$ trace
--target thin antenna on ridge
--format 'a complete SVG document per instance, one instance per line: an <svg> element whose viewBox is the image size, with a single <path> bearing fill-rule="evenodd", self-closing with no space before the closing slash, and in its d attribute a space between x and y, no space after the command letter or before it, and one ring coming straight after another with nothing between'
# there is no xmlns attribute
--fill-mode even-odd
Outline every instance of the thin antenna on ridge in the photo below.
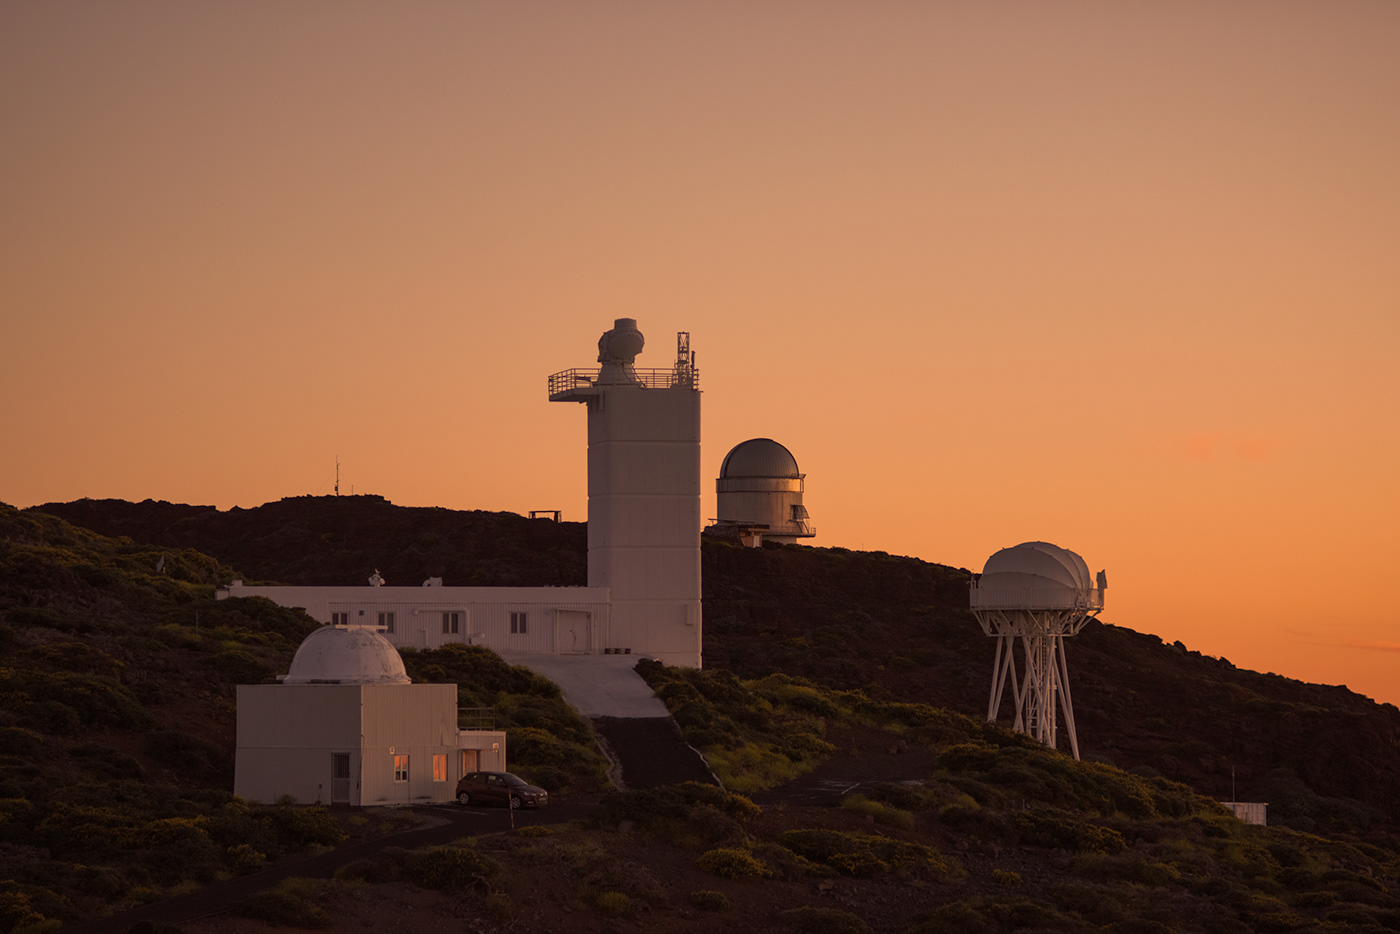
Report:
<svg viewBox="0 0 1400 934"><path fill-rule="evenodd" d="M336 455L335 466L335 480L334 493L337 498L340 494L340 480L339 476L340 470L340 463L338 459L338 455Z"/></svg>

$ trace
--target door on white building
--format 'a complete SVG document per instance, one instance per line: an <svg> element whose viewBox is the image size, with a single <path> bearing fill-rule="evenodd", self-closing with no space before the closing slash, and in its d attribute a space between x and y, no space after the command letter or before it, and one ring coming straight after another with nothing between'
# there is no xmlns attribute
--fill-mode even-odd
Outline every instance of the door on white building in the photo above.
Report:
<svg viewBox="0 0 1400 934"><path fill-rule="evenodd" d="M350 753L333 753L332 758L332 775L331 804L350 804Z"/></svg>
<svg viewBox="0 0 1400 934"><path fill-rule="evenodd" d="M459 778L479 770L479 751L474 749L469 750L461 750L461 766L459 774Z"/></svg>
<svg viewBox="0 0 1400 934"><path fill-rule="evenodd" d="M568 610L559 610L556 627L557 637L557 651L561 654L586 654L591 652L592 636L591 613L586 611Z"/></svg>

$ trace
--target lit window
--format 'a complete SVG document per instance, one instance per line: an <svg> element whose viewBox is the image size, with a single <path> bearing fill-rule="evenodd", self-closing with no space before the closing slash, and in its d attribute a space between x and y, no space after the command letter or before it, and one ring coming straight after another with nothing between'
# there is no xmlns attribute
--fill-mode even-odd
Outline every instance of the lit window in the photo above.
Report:
<svg viewBox="0 0 1400 934"><path fill-rule="evenodd" d="M528 615L526 612L510 612L510 632L513 634L527 634Z"/></svg>
<svg viewBox="0 0 1400 934"><path fill-rule="evenodd" d="M461 612L444 612L441 614L442 622L442 630L443 634L456 634L460 633Z"/></svg>
<svg viewBox="0 0 1400 934"><path fill-rule="evenodd" d="M348 612L332 612L332 626L349 626L349 616Z"/></svg>
<svg viewBox="0 0 1400 934"><path fill-rule="evenodd" d="M433 782L443 782L447 781L447 754L435 754L433 757Z"/></svg>
<svg viewBox="0 0 1400 934"><path fill-rule="evenodd" d="M394 755L394 782L405 782L409 781L409 755Z"/></svg>
<svg viewBox="0 0 1400 934"><path fill-rule="evenodd" d="M395 612L380 612L378 615L378 625L387 633L392 634L395 630Z"/></svg>

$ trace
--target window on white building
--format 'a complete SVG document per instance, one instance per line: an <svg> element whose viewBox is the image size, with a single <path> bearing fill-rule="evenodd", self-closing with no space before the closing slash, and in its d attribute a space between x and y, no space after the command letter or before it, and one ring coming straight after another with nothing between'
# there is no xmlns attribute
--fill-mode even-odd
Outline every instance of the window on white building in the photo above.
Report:
<svg viewBox="0 0 1400 934"><path fill-rule="evenodd" d="M513 634L527 634L528 614L525 612L510 612L510 632Z"/></svg>
<svg viewBox="0 0 1400 934"><path fill-rule="evenodd" d="M395 612L380 612L378 615L378 624L386 633L391 634L395 632Z"/></svg>
<svg viewBox="0 0 1400 934"><path fill-rule="evenodd" d="M394 782L409 782L409 755L394 755Z"/></svg>
<svg viewBox="0 0 1400 934"><path fill-rule="evenodd" d="M457 634L460 632L461 612L442 612L442 630L443 634Z"/></svg>
<svg viewBox="0 0 1400 934"><path fill-rule="evenodd" d="M443 782L447 781L447 754L433 754L433 782Z"/></svg>
<svg viewBox="0 0 1400 934"><path fill-rule="evenodd" d="M333 626L349 626L349 612L333 612L331 621Z"/></svg>

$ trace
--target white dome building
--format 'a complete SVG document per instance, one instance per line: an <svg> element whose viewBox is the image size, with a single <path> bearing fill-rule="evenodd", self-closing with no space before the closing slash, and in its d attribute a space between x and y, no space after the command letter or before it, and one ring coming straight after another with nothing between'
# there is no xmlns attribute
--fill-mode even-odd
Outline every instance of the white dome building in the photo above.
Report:
<svg viewBox="0 0 1400 934"><path fill-rule="evenodd" d="M458 693L456 684L412 684L398 650L375 629L322 626L305 637L280 684L240 685L237 690L237 741L234 793L248 801L270 804L288 795L302 803L379 805L453 801L457 780L469 772L506 769L505 732L464 730L458 728Z"/></svg>
<svg viewBox="0 0 1400 934"><path fill-rule="evenodd" d="M1080 758L1063 640L1078 633L1089 619L1102 611L1107 578L1103 570L1092 579L1086 562L1075 552L1038 540L999 550L987 560L982 574L972 580L969 606L986 634L997 639L987 719L996 722L1008 682L1012 690L1014 709L1013 729L1030 735L1055 748L1059 721L1062 717L1074 758ZM1020 645L1021 665L1018 674L1015 646Z"/></svg>
<svg viewBox="0 0 1400 934"><path fill-rule="evenodd" d="M1028 542L996 552L989 558L973 592L973 607L1065 609L1101 609L1104 582L1094 580L1084 560L1074 552L1046 542Z"/></svg>
<svg viewBox="0 0 1400 934"><path fill-rule="evenodd" d="M744 441L732 449L722 463L717 482L717 522L719 527L737 527L746 543L757 546L763 540L789 543L816 535L803 500L805 478L791 452L781 444L767 437Z"/></svg>
<svg viewBox="0 0 1400 934"><path fill-rule="evenodd" d="M350 629L326 626L311 633L299 647L290 665L289 673L280 679L284 685L311 684L410 684L411 680L406 673L401 656L393 644L376 630L364 628Z"/></svg>

